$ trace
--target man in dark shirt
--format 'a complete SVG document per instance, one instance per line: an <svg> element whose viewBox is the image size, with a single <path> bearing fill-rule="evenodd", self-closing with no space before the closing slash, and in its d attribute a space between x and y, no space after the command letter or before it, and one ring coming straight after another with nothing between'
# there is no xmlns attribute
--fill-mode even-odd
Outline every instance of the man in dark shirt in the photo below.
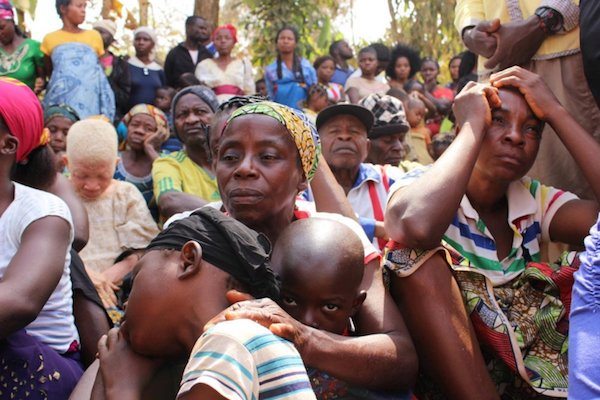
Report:
<svg viewBox="0 0 600 400"><path fill-rule="evenodd" d="M186 37L185 41L180 43L168 53L164 67L167 83L170 87L178 87L177 82L180 76L187 72L194 73L198 63L207 58L212 58L212 53L202 44L210 39L210 29L209 22L202 17L198 16L191 16L186 19L185 25L186 29Z"/></svg>

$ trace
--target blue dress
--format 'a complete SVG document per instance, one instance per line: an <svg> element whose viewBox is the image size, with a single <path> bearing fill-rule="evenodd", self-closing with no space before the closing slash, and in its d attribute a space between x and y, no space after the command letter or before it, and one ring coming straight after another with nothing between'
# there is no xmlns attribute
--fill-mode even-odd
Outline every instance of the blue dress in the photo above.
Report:
<svg viewBox="0 0 600 400"><path fill-rule="evenodd" d="M113 121L115 113L115 100L113 91L99 62L96 52L89 45L73 42L62 44L54 48L51 55L53 70L44 101L44 107L54 104L67 104L76 110L81 119L94 115L104 115Z"/></svg>
<svg viewBox="0 0 600 400"><path fill-rule="evenodd" d="M265 68L265 80L269 96L275 102L286 105L293 108L302 109L302 103L306 100L308 88L317 83L317 77L314 69L308 60L303 58L299 60L304 77L304 82L301 82L301 78L299 73L294 74L291 70L288 69L285 63L281 63L282 76L280 80L277 75L277 63L276 61Z"/></svg>
<svg viewBox="0 0 600 400"><path fill-rule="evenodd" d="M135 57L131 57L128 62L131 84L131 88L129 104L129 109L138 104L154 104L156 90L161 87L166 85L166 80L164 70L155 62L148 64L143 64L140 60Z"/></svg>

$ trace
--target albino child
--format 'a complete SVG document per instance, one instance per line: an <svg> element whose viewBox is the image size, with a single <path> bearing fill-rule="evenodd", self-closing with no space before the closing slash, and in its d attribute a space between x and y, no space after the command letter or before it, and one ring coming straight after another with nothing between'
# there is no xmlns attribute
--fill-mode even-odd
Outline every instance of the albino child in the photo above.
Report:
<svg viewBox="0 0 600 400"><path fill-rule="evenodd" d="M114 261L123 251L133 249L143 249L159 231L140 192L133 184L113 179L117 162L117 133L110 123L96 118L76 122L69 131L67 138L67 150L65 162L71 173L70 180L77 194L81 199L88 213L90 231L88 245L79 253L96 288L106 308L117 306L117 300L114 291L118 289L118 284L132 268L138 258L136 252L114 265Z"/></svg>

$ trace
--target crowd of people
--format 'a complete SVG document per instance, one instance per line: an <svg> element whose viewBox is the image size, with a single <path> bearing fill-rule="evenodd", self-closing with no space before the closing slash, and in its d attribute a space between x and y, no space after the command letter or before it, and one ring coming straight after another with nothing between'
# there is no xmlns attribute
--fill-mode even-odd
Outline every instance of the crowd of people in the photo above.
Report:
<svg viewBox="0 0 600 400"><path fill-rule="evenodd" d="M230 23L213 28L205 18L191 15L185 22L185 38L162 60L156 59L157 33L144 25L133 32L134 55L113 54L118 25L112 20L100 20L84 30L87 0L56 0L56 10L64 26L37 43L20 30L10 0L0 0L0 399L456 399L600 398L599 327L600 249L600 95L600 50L591 43L600 29L600 8L582 0L580 47L579 5L566 1L525 1L513 4L483 0L457 0L455 24L467 49L448 61L449 82L441 81L439 61L407 43L374 43L355 52L345 39L332 42L328 53L306 60L298 50L301 38L294 26L282 26L274 38L273 61L257 76L258 67L237 54L238 31Z"/></svg>

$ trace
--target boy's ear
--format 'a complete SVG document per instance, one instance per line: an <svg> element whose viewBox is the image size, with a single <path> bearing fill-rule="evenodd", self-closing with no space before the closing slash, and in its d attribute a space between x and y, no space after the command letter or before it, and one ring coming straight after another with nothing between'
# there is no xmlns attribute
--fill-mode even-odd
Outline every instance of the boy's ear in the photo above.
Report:
<svg viewBox="0 0 600 400"><path fill-rule="evenodd" d="M361 307L365 300L367 296L367 292L365 290L361 290L355 299L352 306L352 316L355 316L359 309Z"/></svg>
<svg viewBox="0 0 600 400"><path fill-rule="evenodd" d="M193 276L199 272L201 268L202 260L202 249L199 243L191 240L184 244L181 250L180 262L177 274L177 279L186 279Z"/></svg>

